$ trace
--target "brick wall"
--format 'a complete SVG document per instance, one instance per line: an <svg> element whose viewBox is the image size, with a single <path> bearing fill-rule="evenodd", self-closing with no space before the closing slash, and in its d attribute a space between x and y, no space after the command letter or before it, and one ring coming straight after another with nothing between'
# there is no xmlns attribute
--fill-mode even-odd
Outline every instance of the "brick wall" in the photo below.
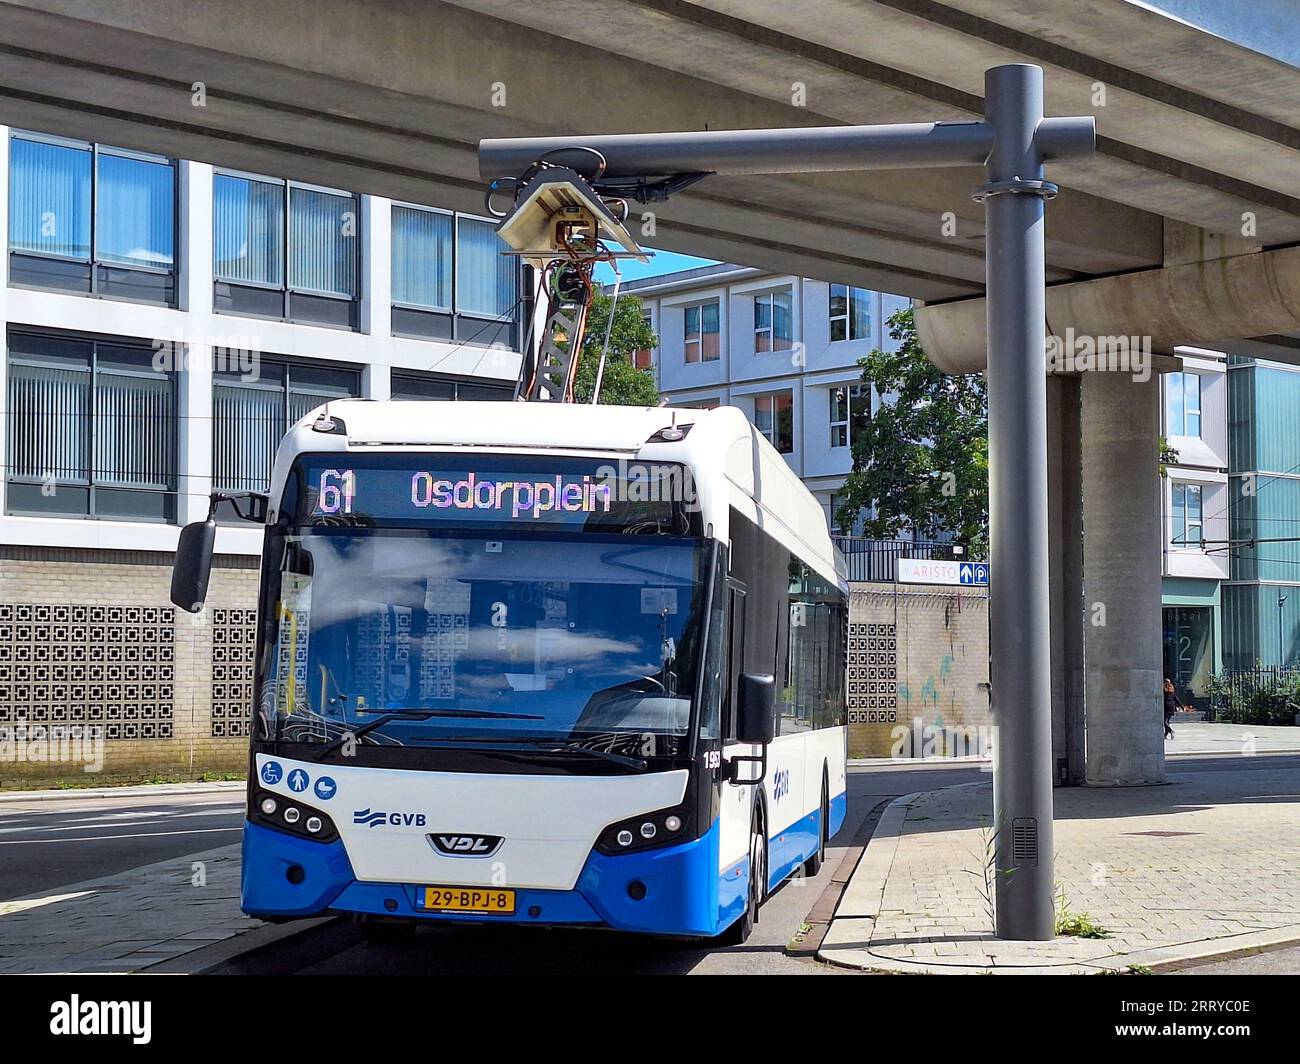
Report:
<svg viewBox="0 0 1300 1064"><path fill-rule="evenodd" d="M953 728L974 736L991 725L986 684L989 678L988 600L985 590L860 583L851 585L849 671L849 753L852 758L963 754L964 735L953 736ZM898 728L909 729L901 749Z"/></svg>
<svg viewBox="0 0 1300 1064"><path fill-rule="evenodd" d="M153 552L87 551L32 547L0 547L0 728L90 725L105 734L102 768L90 774L83 770L80 756L70 762L17 759L41 754L31 743L13 743L0 753L0 788L41 786L63 780L86 784L161 775L195 777L207 772L243 772L247 762L246 719L250 703L252 627L258 573L253 559L218 559L209 587L208 606L196 617L174 608L168 600L172 556ZM213 712L213 691L218 695L217 716Z"/></svg>

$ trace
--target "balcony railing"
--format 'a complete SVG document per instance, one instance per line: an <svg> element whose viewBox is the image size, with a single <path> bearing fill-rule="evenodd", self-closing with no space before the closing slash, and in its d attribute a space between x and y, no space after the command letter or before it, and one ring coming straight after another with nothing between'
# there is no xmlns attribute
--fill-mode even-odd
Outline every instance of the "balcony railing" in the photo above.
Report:
<svg viewBox="0 0 1300 1064"><path fill-rule="evenodd" d="M917 541L882 540L847 536L833 536L833 541L845 557L849 582L895 582L897 575L897 561L900 557L907 558L952 560L954 544Z"/></svg>

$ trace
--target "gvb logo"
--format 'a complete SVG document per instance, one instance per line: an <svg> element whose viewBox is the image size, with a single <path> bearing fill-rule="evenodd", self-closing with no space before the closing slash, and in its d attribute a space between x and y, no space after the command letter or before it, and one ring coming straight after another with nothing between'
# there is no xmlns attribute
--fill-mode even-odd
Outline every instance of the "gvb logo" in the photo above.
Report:
<svg viewBox="0 0 1300 1064"><path fill-rule="evenodd" d="M367 808L353 813L353 824L366 826L371 828L383 826L412 827L426 827L426 814L395 811L374 811Z"/></svg>
<svg viewBox="0 0 1300 1064"><path fill-rule="evenodd" d="M790 774L789 770L782 769L775 772L773 780L773 798L774 802L778 802L789 793L790 781Z"/></svg>

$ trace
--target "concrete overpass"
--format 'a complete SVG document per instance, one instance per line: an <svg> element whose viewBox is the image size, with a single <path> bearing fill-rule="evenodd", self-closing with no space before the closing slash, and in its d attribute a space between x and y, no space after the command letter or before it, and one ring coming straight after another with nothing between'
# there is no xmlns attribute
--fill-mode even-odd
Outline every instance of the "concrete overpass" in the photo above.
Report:
<svg viewBox="0 0 1300 1064"><path fill-rule="evenodd" d="M802 5L773 0L369 0L207 0L35 0L0 4L0 118L3 122L401 198L477 210L483 201L474 148L481 137L966 119L982 114L983 71L1001 62L1030 61L1046 68L1048 114L1096 114L1099 134L1097 158L1048 175L1063 186L1048 212L1048 325L1056 333L1148 335L1157 351L1241 342L1244 349L1300 363L1300 44L1288 0L1228 6L1200 0L1019 0L824 0ZM1115 373L1052 379L1057 664L1057 744L1073 778L1102 783L1156 781L1164 775L1159 719L1159 519L1154 472L1158 390ZM920 320L929 356L950 371L976 371L984 364L982 209L969 198L981 171L971 170L745 177L705 181L657 209L657 247L906 293L926 302ZM1084 622L1095 602L1105 604L1105 626Z"/></svg>

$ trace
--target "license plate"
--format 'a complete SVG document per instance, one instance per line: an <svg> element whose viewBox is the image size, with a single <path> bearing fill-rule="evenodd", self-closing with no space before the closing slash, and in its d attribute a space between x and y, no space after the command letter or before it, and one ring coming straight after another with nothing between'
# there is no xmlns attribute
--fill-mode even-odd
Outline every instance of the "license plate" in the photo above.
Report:
<svg viewBox="0 0 1300 1064"><path fill-rule="evenodd" d="M516 910L515 890L454 887L424 887L423 892L423 908L428 910L496 914L512 914Z"/></svg>

